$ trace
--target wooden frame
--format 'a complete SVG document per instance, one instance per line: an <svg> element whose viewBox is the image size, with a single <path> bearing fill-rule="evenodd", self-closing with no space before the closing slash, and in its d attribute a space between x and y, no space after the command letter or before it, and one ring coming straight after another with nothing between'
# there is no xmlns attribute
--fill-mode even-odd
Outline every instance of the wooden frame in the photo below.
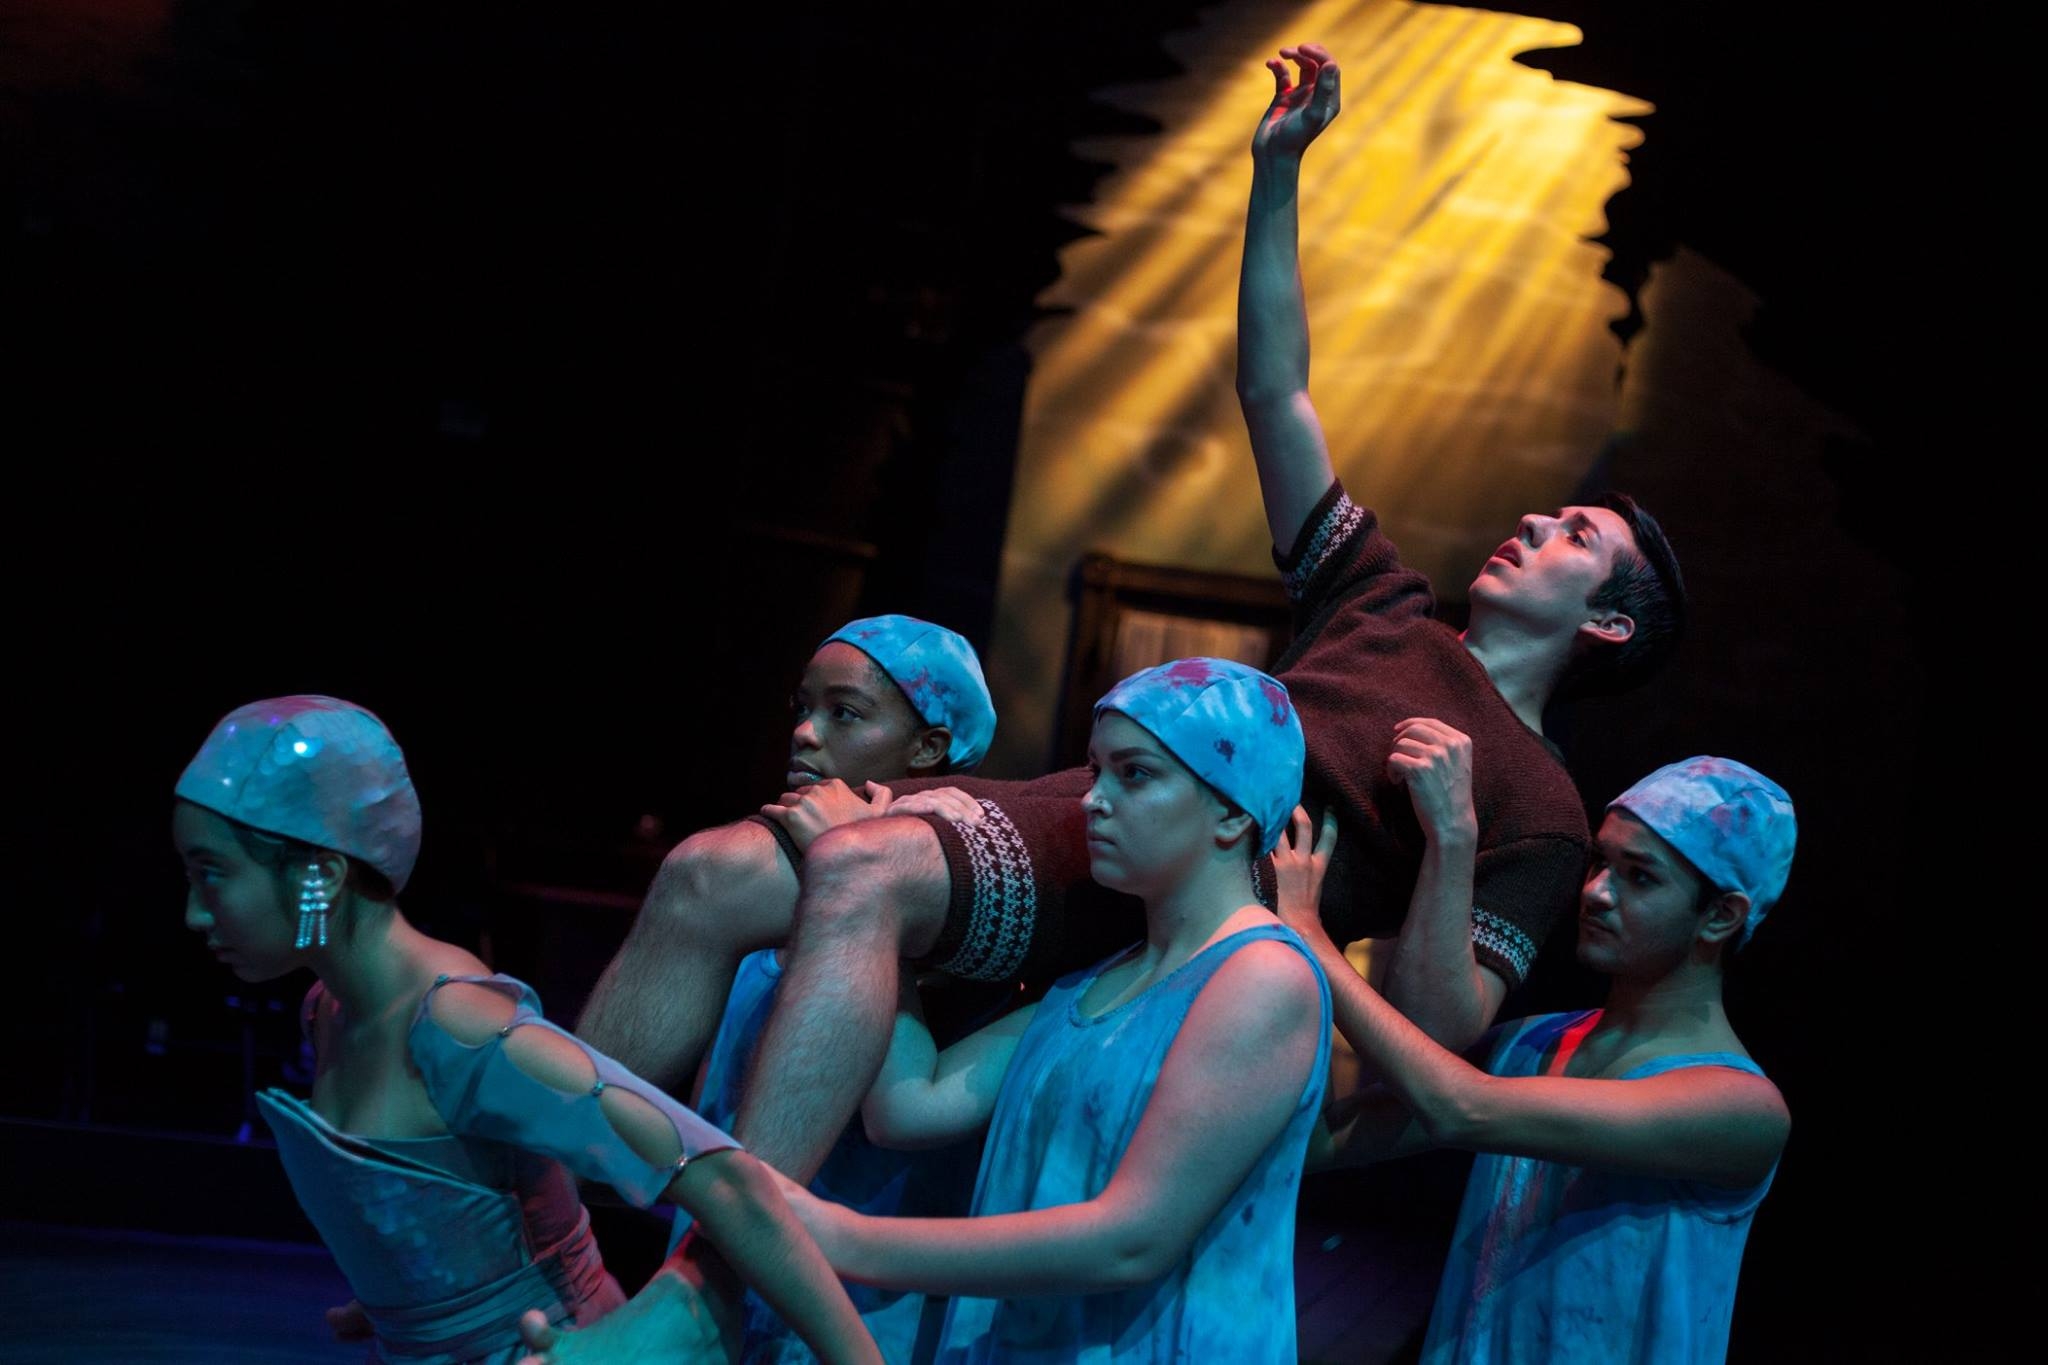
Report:
<svg viewBox="0 0 2048 1365"><path fill-rule="evenodd" d="M1291 612L1277 575L1259 577L1136 563L1093 552L1076 564L1071 587L1075 613L1056 717L1054 766L1080 762L1085 753L1094 702L1122 677L1137 669L1191 653L1217 654L1269 669L1293 639Z"/></svg>

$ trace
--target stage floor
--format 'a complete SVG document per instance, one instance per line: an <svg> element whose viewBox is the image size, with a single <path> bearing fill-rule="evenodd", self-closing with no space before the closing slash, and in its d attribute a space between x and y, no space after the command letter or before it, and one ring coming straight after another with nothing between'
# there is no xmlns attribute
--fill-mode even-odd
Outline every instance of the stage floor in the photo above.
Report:
<svg viewBox="0 0 2048 1365"><path fill-rule="evenodd" d="M328 1340L322 1311L352 1297L325 1249L304 1243L61 1227L0 1221L0 1357L14 1365L361 1365L366 1348ZM1297 1242L1297 1310L1302 1360L1363 1365L1394 1360L1427 1307L1435 1271L1428 1260L1354 1225L1341 1228L1311 1215L1305 1201Z"/></svg>
<svg viewBox="0 0 2048 1365"><path fill-rule="evenodd" d="M331 1341L321 1315L327 1307L349 1302L349 1288L323 1247L298 1243L69 1228L0 1222L0 1359L22 1365L361 1365L366 1347Z"/></svg>

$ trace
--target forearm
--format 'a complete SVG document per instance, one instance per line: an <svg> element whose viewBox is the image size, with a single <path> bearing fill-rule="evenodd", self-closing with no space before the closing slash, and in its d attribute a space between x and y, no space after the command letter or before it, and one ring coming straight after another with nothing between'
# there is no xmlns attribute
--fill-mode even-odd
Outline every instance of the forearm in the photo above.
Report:
<svg viewBox="0 0 2048 1365"><path fill-rule="evenodd" d="M708 1240L746 1284L761 1295L819 1357L824 1361L871 1362L882 1360L879 1352L820 1250L800 1225L759 1163L739 1152L718 1152L694 1162L670 1184L670 1197L693 1214Z"/></svg>
<svg viewBox="0 0 2048 1365"><path fill-rule="evenodd" d="M1237 392L1247 407L1282 399L1307 390L1309 375L1309 332L1298 258L1300 160L1294 157L1255 158L1242 261L1238 309Z"/></svg>
<svg viewBox="0 0 2048 1365"><path fill-rule="evenodd" d="M1471 926L1476 834L1468 829L1433 835L1427 844L1408 913L1388 970L1386 1000L1442 1046L1458 1051L1470 1045L1490 1024L1504 989L1496 990L1490 974L1480 967L1474 955Z"/></svg>
<svg viewBox="0 0 2048 1365"><path fill-rule="evenodd" d="M1455 1145L1467 1132L1467 1119L1486 1076L1434 1041L1375 990L1325 936L1311 943L1330 986L1334 1026L1359 1055L1369 1070L1379 1076L1413 1115L1413 1123L1403 1119L1384 1094L1366 1096L1356 1111L1357 1125L1349 1125L1350 1114L1335 1109L1331 1126L1348 1125L1333 1135L1333 1164L1356 1165L1404 1154L1428 1145Z"/></svg>
<svg viewBox="0 0 2048 1365"><path fill-rule="evenodd" d="M1297 157L1257 157L1248 211L1238 304L1237 392L1253 451L1273 542L1284 552L1291 549L1304 520L1335 477L1319 421L1308 394L1310 353L1308 321L1298 258L1298 196L1300 165Z"/></svg>
<svg viewBox="0 0 2048 1365"><path fill-rule="evenodd" d="M886 1288L942 1294L1000 1297L1101 1292L1149 1282L1164 1274L1182 1249L1165 1247L1149 1220L1116 1217L1101 1199L1057 1208L970 1218L938 1219L876 1218L845 1214L842 1228L824 1243L834 1267L849 1278Z"/></svg>

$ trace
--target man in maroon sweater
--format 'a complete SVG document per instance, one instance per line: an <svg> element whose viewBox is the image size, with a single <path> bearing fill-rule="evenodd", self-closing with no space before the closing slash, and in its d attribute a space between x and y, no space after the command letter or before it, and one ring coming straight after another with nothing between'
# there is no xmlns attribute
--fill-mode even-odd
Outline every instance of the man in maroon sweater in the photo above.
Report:
<svg viewBox="0 0 2048 1365"><path fill-rule="evenodd" d="M1626 499L1527 516L1470 585L1471 624L1462 637L1433 619L1431 588L1337 483L1307 387L1309 343L1295 247L1300 156L1338 111L1338 68L1319 47L1282 50L1302 70L1299 87L1276 60L1277 94L1257 133L1239 306L1238 386L1281 572L1294 602L1299 636L1276 670L1291 691L1309 742L1307 802L1315 814L1334 806L1343 834L1321 905L1336 942L1398 932L1427 846L1389 756L1425 756L1445 725L1471 736L1480 838L1470 934L1412 925L1394 953L1386 996L1441 1043L1460 1048L1481 1034L1558 915L1574 904L1590 841L1579 796L1538 726L1552 696L1631 685L1655 666L1675 635L1682 596L1675 562L1654 522ZM887 817L887 806L820 784L805 795L845 821L809 845L797 899L765 889L747 865L690 866L685 855L656 882L626 953L661 955L658 970L634 973L677 991L724 991L741 936L789 939L783 997L766 1031L735 1131L752 1152L802 1182L809 1177L864 1095L882 1060L896 1000L900 958L976 980L1041 979L1133 939L1141 923L1130 903L1090 882L1081 797L1091 777L1082 768L1024 783L945 778L898 788L957 787L980 804L980 818ZM707 1038L644 1036L592 1039L651 1074L692 1066ZM735 916L677 915L663 884L716 888Z"/></svg>

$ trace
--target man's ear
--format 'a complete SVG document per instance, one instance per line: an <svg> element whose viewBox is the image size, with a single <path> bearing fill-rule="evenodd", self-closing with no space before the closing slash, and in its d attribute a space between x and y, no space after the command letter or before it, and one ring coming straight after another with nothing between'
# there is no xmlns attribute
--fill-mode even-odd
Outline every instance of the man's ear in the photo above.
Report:
<svg viewBox="0 0 2048 1365"><path fill-rule="evenodd" d="M1589 643L1618 645L1627 641L1634 634L1635 624L1630 616L1618 611L1603 611L1583 623L1578 632L1579 638Z"/></svg>
<svg viewBox="0 0 2048 1365"><path fill-rule="evenodd" d="M1717 896L1706 907L1697 936L1700 942L1710 945L1720 945L1739 933L1747 920L1751 906L1750 898L1742 892L1727 892Z"/></svg>
<svg viewBox="0 0 2048 1365"><path fill-rule="evenodd" d="M907 765L913 776L932 776L943 771L949 757L951 736L950 728L942 726L932 726L920 731Z"/></svg>

